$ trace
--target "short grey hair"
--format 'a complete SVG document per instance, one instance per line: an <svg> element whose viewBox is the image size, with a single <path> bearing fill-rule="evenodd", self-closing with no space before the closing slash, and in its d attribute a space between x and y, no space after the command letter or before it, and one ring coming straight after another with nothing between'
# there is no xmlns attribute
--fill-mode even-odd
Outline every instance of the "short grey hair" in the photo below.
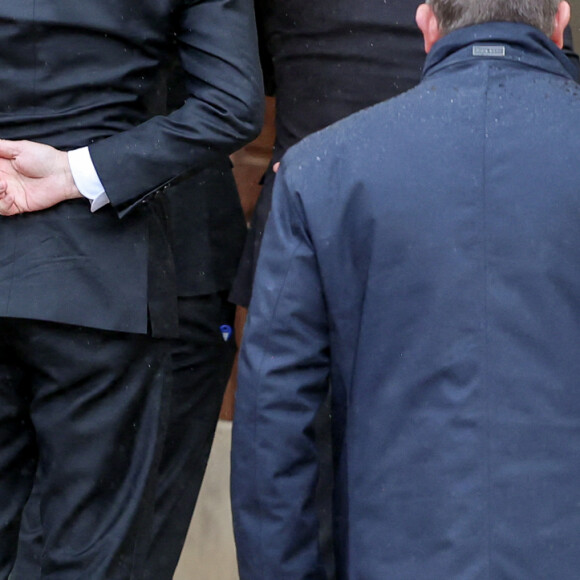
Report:
<svg viewBox="0 0 580 580"><path fill-rule="evenodd" d="M425 0L431 6L439 24L441 32L446 34L456 29L476 24L496 21L525 23L541 30L548 36L552 35L554 24L554 18L561 0Z"/></svg>

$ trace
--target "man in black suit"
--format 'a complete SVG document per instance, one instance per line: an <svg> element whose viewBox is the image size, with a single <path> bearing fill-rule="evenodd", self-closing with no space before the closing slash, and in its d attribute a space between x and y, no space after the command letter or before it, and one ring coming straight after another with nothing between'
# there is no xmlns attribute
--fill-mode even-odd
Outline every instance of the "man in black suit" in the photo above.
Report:
<svg viewBox="0 0 580 580"><path fill-rule="evenodd" d="M6 578L13 562L21 512L37 472L44 545L41 578L140 578L148 537L161 434L162 387L169 369L169 343L159 337L176 335L176 288L162 210L154 196L182 176L220 159L254 136L261 121L261 86L255 54L252 8L242 1L108 1L97 4L74 1L48 6L11 5L0 9L6 51L1 50L3 90L0 102L2 138L14 140L0 143L1 156L0 229L0 294L2 342L0 361L0 577ZM182 64L187 74L188 100L173 114L151 118L149 112L159 66L173 37L178 39ZM95 199L92 213L82 195Z"/></svg>
<svg viewBox="0 0 580 580"><path fill-rule="evenodd" d="M227 299L247 231L229 156L224 156L221 160L171 187L161 199L167 211L169 236L177 279L179 335L172 348L172 378L170 391L166 396L168 405L165 440L160 460L153 516L153 527L145 568L145 577L157 580L171 580L182 550L206 468L224 391L231 371L236 350L233 333L235 306ZM11 575L11 580L32 580L39 578L42 553L42 529L38 514L38 493L36 489L25 509L19 537L18 557ZM151 106L159 113L175 110L183 105L187 97L184 73L175 55L169 62L158 91L158 100Z"/></svg>

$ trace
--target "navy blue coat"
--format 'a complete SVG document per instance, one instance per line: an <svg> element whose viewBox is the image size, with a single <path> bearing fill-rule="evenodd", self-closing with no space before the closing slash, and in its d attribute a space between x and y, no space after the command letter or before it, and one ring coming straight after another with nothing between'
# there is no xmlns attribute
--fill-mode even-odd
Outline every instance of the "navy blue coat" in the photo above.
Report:
<svg viewBox="0 0 580 580"><path fill-rule="evenodd" d="M566 58L541 32L523 24L495 23L460 29L438 42L429 55L421 85L403 95L352 116L304 140L287 154L276 182L272 216L266 230L242 352L234 433L232 490L241 580L324 579L317 540L318 521L312 497L318 469L311 424L331 381L335 454L334 522L338 578L353 580L520 580L541 579L576 580L580 573L580 92Z"/></svg>

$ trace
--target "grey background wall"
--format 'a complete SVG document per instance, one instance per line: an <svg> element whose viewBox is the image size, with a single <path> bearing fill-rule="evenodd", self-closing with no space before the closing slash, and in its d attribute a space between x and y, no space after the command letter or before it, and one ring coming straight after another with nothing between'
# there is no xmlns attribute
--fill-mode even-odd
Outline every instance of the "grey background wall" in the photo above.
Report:
<svg viewBox="0 0 580 580"><path fill-rule="evenodd" d="M571 24L574 39L574 43L576 52L579 52L580 48L580 0L568 0L571 6L572 19Z"/></svg>

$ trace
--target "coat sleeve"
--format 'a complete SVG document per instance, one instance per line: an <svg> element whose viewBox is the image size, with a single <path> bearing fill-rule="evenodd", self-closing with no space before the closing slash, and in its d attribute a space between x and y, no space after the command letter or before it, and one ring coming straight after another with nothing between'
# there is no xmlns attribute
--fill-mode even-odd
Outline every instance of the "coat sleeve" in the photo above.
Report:
<svg viewBox="0 0 580 580"><path fill-rule="evenodd" d="M198 170L240 148L258 134L263 120L263 86L258 54L254 14L252 0L189 0L181 3L181 11L176 16L176 32L181 64L186 74L187 98L183 106L166 116L157 116L136 127L90 145L91 157L111 202L121 216L145 198L161 190L175 179L188 172Z"/></svg>
<svg viewBox="0 0 580 580"><path fill-rule="evenodd" d="M309 580L325 578L318 542L319 525L314 503L318 463L312 423L328 389L329 359L329 333L325 303L317 260L298 193L288 185L285 162L277 177L272 212L266 229L258 265L253 295L241 350L232 451L232 499L236 542L241 580L273 579Z"/></svg>

